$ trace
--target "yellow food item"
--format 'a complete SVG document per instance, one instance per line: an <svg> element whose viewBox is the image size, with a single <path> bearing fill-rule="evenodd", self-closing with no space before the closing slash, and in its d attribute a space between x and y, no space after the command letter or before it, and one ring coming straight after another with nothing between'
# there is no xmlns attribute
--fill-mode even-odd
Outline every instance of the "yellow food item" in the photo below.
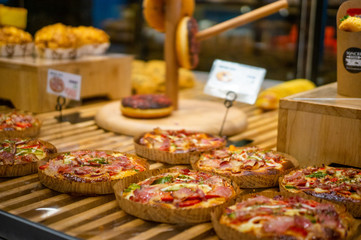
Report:
<svg viewBox="0 0 361 240"><path fill-rule="evenodd" d="M154 93L157 91L158 85L152 78L151 76L143 74L138 74L140 73L136 74L132 74L131 80L132 82L132 89L134 89L136 94L147 94Z"/></svg>
<svg viewBox="0 0 361 240"><path fill-rule="evenodd" d="M361 18L357 17L348 17L340 23L339 28L341 30L351 32L357 32L361 31Z"/></svg>
<svg viewBox="0 0 361 240"><path fill-rule="evenodd" d="M31 43L33 39L30 33L24 31L15 27L9 26L4 27L0 28L0 45L11 44L22 44Z"/></svg>
<svg viewBox="0 0 361 240"><path fill-rule="evenodd" d="M78 26L80 27L76 27L72 28L72 29L78 40L78 45L81 46L89 44L97 44L108 43L109 41L109 35L104 32L103 30L99 29L89 26Z"/></svg>
<svg viewBox="0 0 361 240"><path fill-rule="evenodd" d="M133 60L132 67L132 86L134 91L138 94L144 93L148 93L165 92L165 78L166 66L164 61L160 60L151 60L147 62L139 60ZM192 71L183 68L179 68L179 88L192 88L195 84L195 77Z"/></svg>
<svg viewBox="0 0 361 240"><path fill-rule="evenodd" d="M35 37L35 44L37 47L42 49L47 48L53 49L62 48L74 48L78 47L78 40L71 27L65 25L60 23L56 23L58 24L55 24L44 27L36 32Z"/></svg>
<svg viewBox="0 0 361 240"><path fill-rule="evenodd" d="M259 94L256 102L255 105L265 110L270 110L277 109L279 106L279 100L284 97L288 96L315 88L315 84L313 82L306 79L294 79L296 80L291 80L277 85L269 88L263 91Z"/></svg>
<svg viewBox="0 0 361 240"><path fill-rule="evenodd" d="M27 24L27 10L23 8L12 7L8 7L1 4L0 5L0 25L5 26L11 26L16 27L21 29L25 29Z"/></svg>

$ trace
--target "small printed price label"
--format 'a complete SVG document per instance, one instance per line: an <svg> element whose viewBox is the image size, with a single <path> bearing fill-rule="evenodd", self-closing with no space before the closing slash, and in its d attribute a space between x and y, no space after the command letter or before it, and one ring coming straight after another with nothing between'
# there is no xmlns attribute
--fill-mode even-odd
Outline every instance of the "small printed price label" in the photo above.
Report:
<svg viewBox="0 0 361 240"><path fill-rule="evenodd" d="M254 104L257 98L257 96L266 73L266 69L237 63L225 61L217 59L214 62L206 85L204 91L207 94L225 99L228 92L232 91L236 93L237 95L236 101Z"/></svg>
<svg viewBox="0 0 361 240"><path fill-rule="evenodd" d="M49 69L48 71L47 82L47 92L51 94L53 94L67 98L75 100L80 100L81 82L82 77L79 75L69 73L55 70L53 69Z"/></svg>

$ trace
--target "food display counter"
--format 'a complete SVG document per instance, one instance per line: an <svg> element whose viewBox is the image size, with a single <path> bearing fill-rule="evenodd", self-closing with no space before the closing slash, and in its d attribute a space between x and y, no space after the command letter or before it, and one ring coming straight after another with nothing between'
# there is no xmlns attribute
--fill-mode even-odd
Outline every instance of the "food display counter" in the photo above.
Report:
<svg viewBox="0 0 361 240"><path fill-rule="evenodd" d="M165 33L164 60L149 71L150 61L135 60L131 55L94 56L98 45L110 46L108 37L106 42L85 44L80 47L75 44L65 51L61 46L55 49L35 45L38 57L50 57L50 62L28 56L24 61L4 58L0 62L0 75L6 76L0 82L0 95L21 110L33 112L42 123L38 138L54 145L59 153L46 163L48 150L33 143L26 145L30 140L6 139L0 147L3 165L16 165L15 160L29 162L28 156L39 154L43 157L35 170L40 173L16 177L0 177L0 239L84 239L95 240L130 239L215 240L224 237L246 236L251 233L258 236L277 236L301 239L305 237L339 239L342 235L351 240L361 240L361 230L360 211L352 211L359 207L361 190L359 184L361 173L356 169L332 169L325 165L360 167L360 96L342 97L335 83L316 88L315 84L306 79L296 79L268 89L255 96L265 76L265 69L235 67L232 63L212 68L210 74L193 71L198 61L199 42L277 12L288 6L288 0L275 1L259 8L200 31L196 26L190 27L188 16L193 13L195 1L167 1L165 8L155 8L149 3L144 5L146 19L152 28ZM178 150L169 154L194 154L196 160L187 155L191 165L169 164L174 162L159 157L166 149L154 147L159 142ZM188 133L175 137L160 129L177 129L206 132L201 145L194 147L188 142L173 138L190 138ZM213 174L199 173L188 175L188 170L180 169L178 175L164 175L140 182L160 169L179 168L199 169L200 161ZM108 186L108 192L92 192L90 196L73 190L80 186L99 186L102 191L104 185L94 185L105 172L109 178L100 180ZM188 221L168 221L163 213L156 218L145 218L172 203L168 213L178 217L183 214L192 224L184 224ZM22 119L4 116L3 131L18 130ZM47 185L42 176L47 174L51 178L62 175L56 186L76 186L68 192ZM219 224L220 209L235 200L251 200L236 210L229 208ZM49 29L74 34L80 41L82 30L56 23ZM268 195L279 194L278 184L283 195L260 203L246 194L262 192ZM211 136L223 143L206 149L203 140L210 135L226 136L230 147L226 149L224 138ZM121 153L137 154L149 160L149 172L146 160L140 171L132 161L137 161ZM154 158L142 155L137 148L149 139L148 150L162 152ZM281 217L291 224L279 232L276 228L265 230L272 221L282 225ZM272 182L271 187L240 184L246 175L248 182ZM210 211L213 222L194 221L190 215L209 215ZM138 107L140 90L147 90L148 95L145 106ZM62 109L67 98L83 102L74 107ZM166 115L144 115L145 111L171 109ZM74 173L82 176L64 184L63 177ZM77 150L103 150L98 157L94 151L81 151L85 158L70 152ZM99 170L102 165L119 167L120 171ZM247 95L246 91L254 94L255 103L239 96ZM127 108L143 113L137 116L124 113ZM222 236L217 225L222 225L223 231L239 231ZM136 205L122 205L123 200L146 206L138 209ZM240 209L250 218L240 220L237 215ZM190 81L186 89L181 89L181 79ZM221 94L213 94L212 89L218 89L227 85ZM135 195L142 191L150 198L145 200ZM148 185L154 187L151 198L145 189ZM191 78L181 77L181 71L186 69ZM60 164L68 164L68 173L60 169ZM246 73L248 77L237 82L232 81ZM152 18L147 15L161 16L160 24ZM166 92L157 102L156 92ZM77 172L74 167L95 169ZM133 105L124 103L128 97L134 100ZM114 186L116 194L107 194L114 189L110 185L119 180ZM266 208L272 212L262 212L264 203L269 204ZM251 227L242 232L240 223ZM140 138L138 134L156 129ZM10 110L0 105L0 113ZM107 151L117 151L108 159ZM181 201L194 201L187 205L180 205ZM333 206L325 199L338 201ZM128 209L135 209L142 214L134 214ZM182 208L179 215L172 208ZM263 90L268 87L269 80L263 84ZM136 80L142 88L133 87ZM38 122L27 127L40 127ZM239 150L241 146L256 147ZM273 200L283 201L272 206ZM34 94L36 102L28 100ZM207 152L200 157L202 147ZM265 220L255 220L260 214ZM195 203L197 208L205 212L195 212ZM212 79L217 83L208 87ZM186 188L187 194L178 193ZM181 21L186 27L179 29ZM31 84L22 84L27 80L31 80ZM294 169L305 165L307 169ZM214 201L219 209L214 210ZM59 111L52 111L54 105ZM291 195L296 198L282 198ZM90 98L95 101L85 103ZM211 183L205 181L212 177ZM148 89L151 84L154 91ZM199 139L192 139L192 144Z"/></svg>
<svg viewBox="0 0 361 240"><path fill-rule="evenodd" d="M11 223L5 228L0 228L0 236L11 240L25 235L30 237L26 239L41 239L35 236L43 236L43 239L64 239L74 237L84 239L189 239L218 239L210 222L190 226L172 225L146 221L130 216L119 208L113 195L84 197L58 193L43 186L39 181L37 174L14 178L0 178L0 208L3 212L0 217L0 221ZM43 122L39 138L43 139L52 143L56 146L59 152L81 149L116 150L124 152L134 152L133 137L114 133L101 129L94 120L97 111L110 102L101 102L99 103L63 110L63 122L58 122L59 112L42 113L37 115ZM248 126L247 130L230 138L230 140L246 140L245 143L271 149L276 148L278 111L263 112L253 105L237 103L234 107L242 110L248 117ZM202 94L203 83L197 82L196 86L192 89L181 91L180 99L188 99L213 100L223 106L223 102L218 99ZM169 168L170 165L150 161L150 169ZM16 229L29 229L21 231Z"/></svg>

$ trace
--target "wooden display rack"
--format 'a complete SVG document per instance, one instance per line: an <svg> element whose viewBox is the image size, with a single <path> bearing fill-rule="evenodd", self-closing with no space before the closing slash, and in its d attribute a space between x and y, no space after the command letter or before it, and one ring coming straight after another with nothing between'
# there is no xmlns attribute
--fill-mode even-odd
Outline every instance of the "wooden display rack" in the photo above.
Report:
<svg viewBox="0 0 361 240"><path fill-rule="evenodd" d="M299 162L301 166L306 166L336 163L350 166L361 167L361 98L347 98L337 94L337 84L333 83L312 90L287 97L280 101L277 150L294 156Z"/></svg>
<svg viewBox="0 0 361 240"><path fill-rule="evenodd" d="M115 54L110 55L96 56L90 56L72 60L53 60L29 57L9 58L0 58L0 98L10 100L16 108L33 112L45 112L55 110L57 96L46 92L48 69L53 69L70 73L82 75L81 98L85 98L101 96L106 96L112 99L118 99L131 95L131 64L133 57L129 55Z"/></svg>
<svg viewBox="0 0 361 240"><path fill-rule="evenodd" d="M177 61L176 48L176 35L177 27L181 19L181 14L182 0L168 0L164 1L165 7L165 43L164 47L165 51L166 75L166 94L172 101L175 110L171 116L166 118L153 120L145 119L132 119L122 116L120 112L120 103L112 103L105 106L97 113L96 120L98 125L108 130L119 133L130 135L136 135L142 132L151 130L156 127L171 129L178 128L183 128L191 130L198 130L214 134L218 134L222 124L223 112L226 108L218 103L205 101L199 101L193 100L192 102L185 100L178 102L178 73L179 65ZM196 36L197 42L219 34L225 31L245 24L276 12L280 9L288 6L287 0L280 0L235 18L229 20L197 33ZM233 111L228 115L223 134L229 136L239 133L245 130L247 126L247 118L245 114L237 109L232 109Z"/></svg>

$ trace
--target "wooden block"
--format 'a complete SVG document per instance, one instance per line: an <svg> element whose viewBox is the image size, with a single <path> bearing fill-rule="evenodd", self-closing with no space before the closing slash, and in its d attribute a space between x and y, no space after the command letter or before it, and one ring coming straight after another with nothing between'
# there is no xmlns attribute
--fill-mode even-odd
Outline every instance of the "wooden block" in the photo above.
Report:
<svg viewBox="0 0 361 240"><path fill-rule="evenodd" d="M358 167L361 167L361 98L346 98L337 94L337 84L333 83L309 91L304 93L300 93L280 100L278 132L277 150L283 152L290 154L298 160L301 166L317 165L335 163Z"/></svg>
<svg viewBox="0 0 361 240"><path fill-rule="evenodd" d="M82 99L91 97L106 96L112 99L118 99L131 95L131 67L132 55L113 54L111 55L82 57L74 60L54 60L29 57L19 58L0 58L0 98L12 101L16 108L33 112L42 112L53 111L55 108L57 96L46 93L47 76L48 69L53 69L70 73L82 75L81 94Z"/></svg>

